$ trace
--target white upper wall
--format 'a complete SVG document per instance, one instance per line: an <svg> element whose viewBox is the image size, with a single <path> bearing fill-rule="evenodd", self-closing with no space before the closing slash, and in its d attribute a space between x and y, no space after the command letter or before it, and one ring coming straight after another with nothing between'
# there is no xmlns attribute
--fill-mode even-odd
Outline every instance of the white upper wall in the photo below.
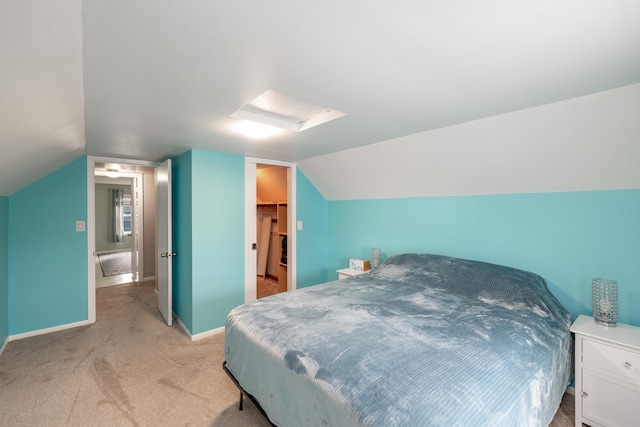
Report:
<svg viewBox="0 0 640 427"><path fill-rule="evenodd" d="M0 2L0 195L9 195L82 155L161 161L194 148L292 163L412 135L634 84L640 84L640 0L547 0L529 1L406 0L367 2L331 0L301 3L295 0L253 1L167 0L6 0ZM264 140L252 139L237 130L242 121L229 115L270 88L306 103L343 111L346 116L302 132L285 132ZM465 145L455 130L453 146Z"/></svg>
<svg viewBox="0 0 640 427"><path fill-rule="evenodd" d="M298 162L299 168L328 200L370 199L412 197L594 190L640 188L640 84L621 88L439 129L415 134L375 144L317 157Z"/></svg>
<svg viewBox="0 0 640 427"><path fill-rule="evenodd" d="M85 150L83 72L82 53L82 0L27 0L23 1L11 0L0 2L0 195L9 195L84 154Z"/></svg>

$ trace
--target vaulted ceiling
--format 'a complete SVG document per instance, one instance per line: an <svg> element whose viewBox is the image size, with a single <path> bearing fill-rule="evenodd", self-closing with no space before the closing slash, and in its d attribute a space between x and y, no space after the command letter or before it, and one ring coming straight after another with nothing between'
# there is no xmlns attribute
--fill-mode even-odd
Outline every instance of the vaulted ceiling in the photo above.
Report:
<svg viewBox="0 0 640 427"><path fill-rule="evenodd" d="M296 161L517 110L532 107L640 82L640 2L633 0L541 0L536 2L447 0L347 1L327 0L320 2L295 1L135 0L11 0L0 3L0 195L10 194L83 154L157 161L196 148L279 160ZM289 132L264 140L253 140L236 132L230 114L268 89L311 103L344 112L346 116L299 133Z"/></svg>

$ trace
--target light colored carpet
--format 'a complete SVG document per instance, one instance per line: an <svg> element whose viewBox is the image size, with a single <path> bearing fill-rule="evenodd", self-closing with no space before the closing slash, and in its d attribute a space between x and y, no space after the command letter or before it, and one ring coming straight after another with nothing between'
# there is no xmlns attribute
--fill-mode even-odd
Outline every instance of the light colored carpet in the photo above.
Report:
<svg viewBox="0 0 640 427"><path fill-rule="evenodd" d="M178 326L167 327L156 309L156 297L153 283L139 285L131 284L97 289L97 322L93 325L10 342L0 360L0 425L5 426L251 426L261 427L269 425L246 399L243 411L238 411L239 392L221 368L223 357L223 333L191 343ZM573 396L566 396L551 426L556 427L573 427Z"/></svg>
<svg viewBox="0 0 640 427"><path fill-rule="evenodd" d="M223 357L223 333L191 343L178 326L168 327L158 314L154 283L139 285L130 284L97 289L97 322L92 325L10 342L0 360L0 426L268 426L254 407L247 402L243 411L238 411L239 392L221 368Z"/></svg>

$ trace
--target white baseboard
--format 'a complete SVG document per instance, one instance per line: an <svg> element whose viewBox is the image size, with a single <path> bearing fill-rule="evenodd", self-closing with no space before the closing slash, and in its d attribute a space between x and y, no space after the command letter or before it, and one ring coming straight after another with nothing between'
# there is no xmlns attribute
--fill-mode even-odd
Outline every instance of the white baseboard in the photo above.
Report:
<svg viewBox="0 0 640 427"><path fill-rule="evenodd" d="M566 390L566 394L567 393L571 395L575 396L575 387L571 386L568 386Z"/></svg>
<svg viewBox="0 0 640 427"><path fill-rule="evenodd" d="M4 342L2 346L0 348L0 359L9 342L8 336L7 338Z"/></svg>
<svg viewBox="0 0 640 427"><path fill-rule="evenodd" d="M145 277L141 280L138 282L144 282L155 281L155 276L151 276L149 277Z"/></svg>
<svg viewBox="0 0 640 427"><path fill-rule="evenodd" d="M218 334L224 332L224 327L221 327L193 335L191 333L185 325L181 321L178 317L176 320L178 324L185 333L190 339L191 341L195 341Z"/></svg>
<svg viewBox="0 0 640 427"><path fill-rule="evenodd" d="M224 332L224 327L220 327L191 336L191 340L194 341L216 335Z"/></svg>
<svg viewBox="0 0 640 427"><path fill-rule="evenodd" d="M26 338L41 335L59 331L73 328L83 326L89 325L93 322L87 320L83 321L67 324L49 328L42 329L14 335L10 335L6 341L12 341Z"/></svg>
<svg viewBox="0 0 640 427"><path fill-rule="evenodd" d="M179 326L189 338L191 340L193 340L192 336L190 332L186 326L182 323L179 317L175 317L175 312L174 315L175 319Z"/></svg>

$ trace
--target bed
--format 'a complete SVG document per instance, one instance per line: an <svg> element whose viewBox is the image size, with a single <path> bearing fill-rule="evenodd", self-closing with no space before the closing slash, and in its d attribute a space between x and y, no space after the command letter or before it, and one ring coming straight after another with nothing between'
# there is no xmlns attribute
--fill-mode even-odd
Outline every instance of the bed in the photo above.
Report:
<svg viewBox="0 0 640 427"><path fill-rule="evenodd" d="M283 427L294 426L547 426L553 418L570 379L571 357L570 315L549 291L545 280L538 275L503 266L430 254L402 254L391 257L371 273L272 296L240 306L230 312L225 325L225 369L243 393L254 401L272 424Z"/></svg>

